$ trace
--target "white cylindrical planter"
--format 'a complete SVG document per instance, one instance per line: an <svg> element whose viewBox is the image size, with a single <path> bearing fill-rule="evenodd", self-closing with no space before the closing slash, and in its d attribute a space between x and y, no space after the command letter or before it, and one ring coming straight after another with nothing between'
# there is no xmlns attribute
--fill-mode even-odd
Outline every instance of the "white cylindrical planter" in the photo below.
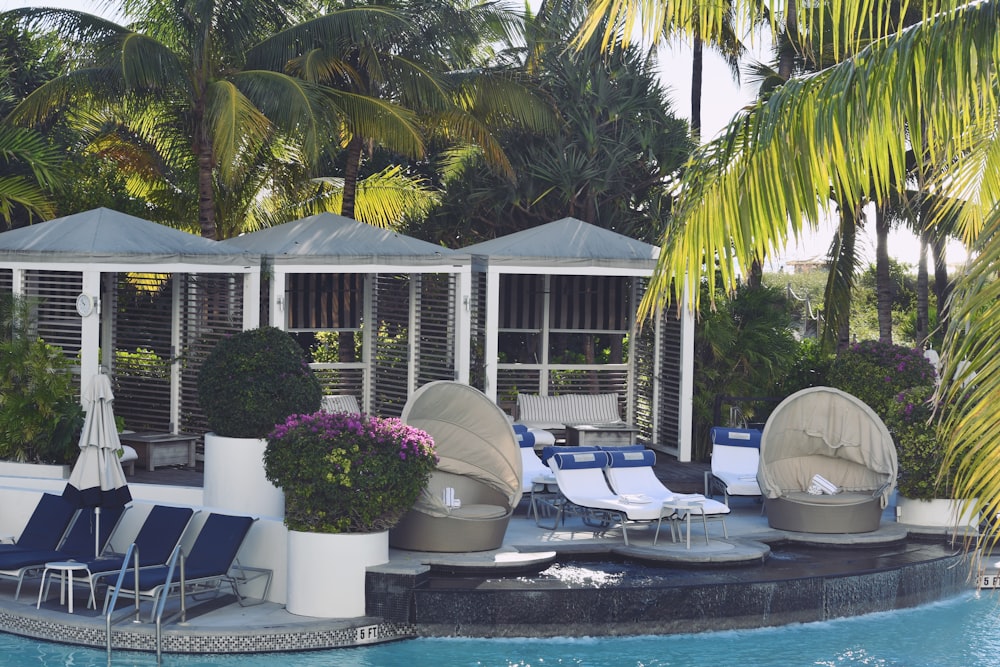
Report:
<svg viewBox="0 0 1000 667"><path fill-rule="evenodd" d="M979 515L973 513L970 508L964 506L965 501L948 499L911 499L897 494L897 521L909 525L927 527L977 527L979 523Z"/></svg>
<svg viewBox="0 0 1000 667"><path fill-rule="evenodd" d="M284 518L284 493L268 481L264 473L263 457L267 444L267 439L223 437L209 432L205 436L204 473L204 502L207 506L251 515Z"/></svg>
<svg viewBox="0 0 1000 667"><path fill-rule="evenodd" d="M365 579L367 567L388 562L388 532L332 534L301 532L288 530L287 587L286 610L292 614L326 618L352 618L365 616Z"/></svg>

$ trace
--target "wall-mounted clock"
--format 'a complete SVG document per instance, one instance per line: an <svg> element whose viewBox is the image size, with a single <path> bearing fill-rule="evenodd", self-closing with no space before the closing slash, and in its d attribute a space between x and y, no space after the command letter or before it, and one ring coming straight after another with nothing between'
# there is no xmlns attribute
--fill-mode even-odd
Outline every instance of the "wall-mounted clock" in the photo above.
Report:
<svg viewBox="0 0 1000 667"><path fill-rule="evenodd" d="M94 311L94 304L93 300L89 295L81 293L76 300L76 310L81 317L87 317Z"/></svg>

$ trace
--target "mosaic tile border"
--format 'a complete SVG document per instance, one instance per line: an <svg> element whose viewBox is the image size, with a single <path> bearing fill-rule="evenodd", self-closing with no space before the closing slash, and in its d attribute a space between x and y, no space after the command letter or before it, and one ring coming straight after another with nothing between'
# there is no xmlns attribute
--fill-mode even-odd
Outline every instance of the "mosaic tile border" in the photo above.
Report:
<svg viewBox="0 0 1000 667"><path fill-rule="evenodd" d="M417 637L415 627L409 624L383 623L371 618L372 623L360 626L347 622L325 629L297 630L293 628L277 631L250 628L246 633L200 632L194 633L168 626L164 628L162 639L162 651L166 653L195 653L199 654L283 652L360 646ZM30 615L0 611L0 631L31 638L101 648L106 648L106 630L103 624L62 623ZM127 650L156 652L155 627L149 623L127 628L112 626L112 650Z"/></svg>

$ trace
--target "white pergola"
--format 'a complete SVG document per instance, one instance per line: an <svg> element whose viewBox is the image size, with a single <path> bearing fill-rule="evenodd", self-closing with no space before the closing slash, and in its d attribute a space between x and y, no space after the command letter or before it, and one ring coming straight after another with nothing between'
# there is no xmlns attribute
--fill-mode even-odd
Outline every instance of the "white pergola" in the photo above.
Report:
<svg viewBox="0 0 1000 667"><path fill-rule="evenodd" d="M88 211L0 233L0 288L37 301L39 334L49 342L63 346L68 357L79 353L81 383L88 382L103 366L111 372L115 345L114 318L115 286L113 281L102 279L113 274L234 274L242 279L242 292L255 295L259 293L260 258L237 249L153 222L104 208ZM181 371L178 363L170 362L170 423L176 431L180 425L181 397ZM175 281L169 334L173 349L180 350L183 345L180 317L183 297L179 283ZM242 321L235 324L245 329L258 326L256 309L243 309Z"/></svg>
<svg viewBox="0 0 1000 667"><path fill-rule="evenodd" d="M469 298L471 275L469 255L331 213L322 213L223 241L223 245L261 255L269 282L265 317L269 324L283 330L324 331L335 318L330 312L357 308L354 317L361 322L362 358L353 362L313 364L330 393L356 393L364 411L390 413L401 408L409 394L428 381L442 379L469 382ZM326 277L351 278L358 276L361 286L360 305L353 299L347 304L336 292L344 283L319 280ZM392 350L387 350L378 330L389 319L407 338ZM435 276L445 278L434 298L425 291ZM342 379L351 372L361 378L360 385Z"/></svg>
<svg viewBox="0 0 1000 667"><path fill-rule="evenodd" d="M474 289L482 301L477 332L483 348L481 389L495 401L502 392L549 393L551 378L568 371L587 371L597 374L615 373L624 377L628 421L644 421L645 434L657 448L677 455L680 461L690 461L693 385L694 315L687 309L678 320L669 313L660 313L652 321L652 333L641 340L634 310L655 267L660 248L572 218L566 218L464 248L473 258ZM551 322L560 316L556 313L556 300L569 296L554 293L557 284L572 290L572 281L557 279L566 276L634 278L630 286L627 317L630 348L627 361L619 365L553 363L547 358ZM539 337L539 358L530 363L499 360L501 334L516 335L525 331ZM503 276L539 276L540 293L526 296L500 293ZM527 311L540 314L530 327L512 320ZM648 414L638 420L640 394ZM580 302L562 308L583 308ZM563 319L580 319L577 315Z"/></svg>

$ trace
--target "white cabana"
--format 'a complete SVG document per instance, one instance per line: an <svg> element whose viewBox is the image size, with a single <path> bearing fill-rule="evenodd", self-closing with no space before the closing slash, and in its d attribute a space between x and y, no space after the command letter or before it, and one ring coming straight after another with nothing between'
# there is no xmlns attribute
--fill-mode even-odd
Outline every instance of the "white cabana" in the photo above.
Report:
<svg viewBox="0 0 1000 667"><path fill-rule="evenodd" d="M388 230L381 229L339 215L322 213L224 241L224 245L262 255L269 279L268 298L262 319L309 341L317 332L337 333L336 359L312 364L329 394L355 395L365 412L398 416L411 393L427 382L443 379L469 381L469 316L470 256Z"/></svg>
<svg viewBox="0 0 1000 667"><path fill-rule="evenodd" d="M257 326L256 309L242 309L244 294L256 301L259 290L260 258L204 238L112 210L100 208L0 233L0 290L27 297L32 304L39 337L61 347L69 358L79 358L81 381L89 382L102 366L118 383L117 411L136 429L177 432L184 424L183 412L201 413L192 397L198 358L223 334ZM186 363L177 363L183 353Z"/></svg>
<svg viewBox="0 0 1000 667"><path fill-rule="evenodd" d="M616 393L622 398L622 418L640 428L640 437L652 447L677 455L680 461L690 461L694 317L688 310L679 320L674 309L668 309L640 329L634 315L656 265L660 248L573 218L566 218L464 248L473 258L474 320L472 350L482 354L473 361L473 384L504 407L516 400L516 393ZM606 359L599 358L598 346L609 351Z"/></svg>

